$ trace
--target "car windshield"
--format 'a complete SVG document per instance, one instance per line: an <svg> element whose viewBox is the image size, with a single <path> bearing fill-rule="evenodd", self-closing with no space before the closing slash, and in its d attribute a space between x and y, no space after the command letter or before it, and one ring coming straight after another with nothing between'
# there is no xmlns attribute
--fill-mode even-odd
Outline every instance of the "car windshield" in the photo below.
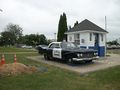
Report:
<svg viewBox="0 0 120 90"><path fill-rule="evenodd" d="M77 46L77 45L70 42L63 42L62 44L62 48L76 48Z"/></svg>

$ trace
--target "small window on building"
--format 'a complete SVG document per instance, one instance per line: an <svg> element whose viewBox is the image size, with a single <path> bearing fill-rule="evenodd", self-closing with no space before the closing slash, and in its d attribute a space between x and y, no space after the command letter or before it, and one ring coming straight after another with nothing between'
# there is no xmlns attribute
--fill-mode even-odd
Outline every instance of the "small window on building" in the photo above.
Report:
<svg viewBox="0 0 120 90"><path fill-rule="evenodd" d="M79 39L79 34L76 34L78 41Z"/></svg>
<svg viewBox="0 0 120 90"><path fill-rule="evenodd" d="M72 41L72 37L70 35L69 37L69 41Z"/></svg>
<svg viewBox="0 0 120 90"><path fill-rule="evenodd" d="M80 43L80 34L74 34L74 42L79 45Z"/></svg>
<svg viewBox="0 0 120 90"><path fill-rule="evenodd" d="M101 34L101 41L103 41L103 34Z"/></svg>
<svg viewBox="0 0 120 90"><path fill-rule="evenodd" d="M75 40L79 40L80 38L80 34L74 34L74 38Z"/></svg>
<svg viewBox="0 0 120 90"><path fill-rule="evenodd" d="M92 41L92 33L90 33L90 41Z"/></svg>
<svg viewBox="0 0 120 90"><path fill-rule="evenodd" d="M81 39L81 43L85 43L85 40L83 39Z"/></svg>

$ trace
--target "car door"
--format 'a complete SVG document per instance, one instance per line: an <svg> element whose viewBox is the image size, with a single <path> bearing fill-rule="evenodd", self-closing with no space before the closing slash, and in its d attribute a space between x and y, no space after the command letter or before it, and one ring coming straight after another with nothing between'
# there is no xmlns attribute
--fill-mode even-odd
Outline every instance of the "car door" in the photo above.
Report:
<svg viewBox="0 0 120 90"><path fill-rule="evenodd" d="M63 59L62 58L62 49L60 48L55 48L54 47L53 51L52 55L53 53L53 58Z"/></svg>
<svg viewBox="0 0 120 90"><path fill-rule="evenodd" d="M52 53L53 58L56 58L61 59L62 57L62 48L60 47L60 43L55 43L54 46Z"/></svg>
<svg viewBox="0 0 120 90"><path fill-rule="evenodd" d="M61 59L62 57L62 50L60 46L60 43L52 43L49 47L49 51L48 49L49 53L48 55L53 58L56 58Z"/></svg>

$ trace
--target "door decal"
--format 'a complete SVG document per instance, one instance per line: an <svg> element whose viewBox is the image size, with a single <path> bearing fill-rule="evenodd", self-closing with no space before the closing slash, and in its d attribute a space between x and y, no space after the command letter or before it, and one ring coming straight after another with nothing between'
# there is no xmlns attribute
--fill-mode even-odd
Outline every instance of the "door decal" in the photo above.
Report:
<svg viewBox="0 0 120 90"><path fill-rule="evenodd" d="M61 59L62 57L62 51L61 53L62 49L54 48L53 51L53 56L54 58L58 58Z"/></svg>

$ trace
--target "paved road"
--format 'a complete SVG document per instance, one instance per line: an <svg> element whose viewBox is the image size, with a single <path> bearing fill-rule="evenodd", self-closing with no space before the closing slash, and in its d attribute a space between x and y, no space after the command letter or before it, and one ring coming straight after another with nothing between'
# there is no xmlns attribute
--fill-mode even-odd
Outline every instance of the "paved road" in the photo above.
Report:
<svg viewBox="0 0 120 90"><path fill-rule="evenodd" d="M32 60L33 60L47 64L57 66L55 67L59 67L65 69L71 70L76 72L81 73L93 72L94 71L103 69L111 67L118 65L120 65L120 55L117 55L113 54L111 55L110 56L110 57L103 58L99 60L94 61L93 63L83 64L73 64L69 65L71 64L62 63L55 61L48 61L44 60L43 56L38 56L26 57L28 58Z"/></svg>

